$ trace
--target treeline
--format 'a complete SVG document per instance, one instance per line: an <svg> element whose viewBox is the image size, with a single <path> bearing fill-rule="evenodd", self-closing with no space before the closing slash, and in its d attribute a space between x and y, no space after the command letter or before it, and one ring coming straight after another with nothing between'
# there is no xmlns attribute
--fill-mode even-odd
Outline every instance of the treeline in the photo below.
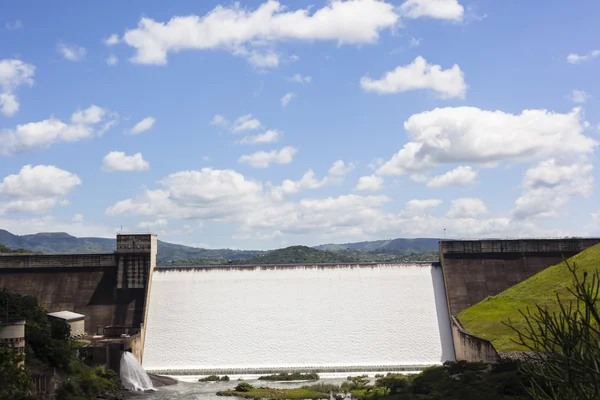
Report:
<svg viewBox="0 0 600 400"><path fill-rule="evenodd" d="M118 377L113 371L102 368L91 368L83 364L76 356L77 343L70 339L70 326L62 320L48 318L45 309L39 305L35 297L14 294L0 288L0 315L12 319L26 319L25 332L25 354L21 354L11 347L0 345L0 400L27 400L39 398L31 395L33 389L31 378L32 374L44 373L55 369L61 383L56 393L56 400L95 399L99 397L106 399L122 399L122 390ZM24 368L18 367L18 363L23 360L23 355L25 362Z"/></svg>

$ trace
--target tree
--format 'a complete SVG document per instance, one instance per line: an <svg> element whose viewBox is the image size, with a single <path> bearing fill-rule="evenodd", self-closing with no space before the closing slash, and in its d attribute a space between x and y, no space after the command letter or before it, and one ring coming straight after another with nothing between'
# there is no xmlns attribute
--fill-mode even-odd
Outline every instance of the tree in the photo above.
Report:
<svg viewBox="0 0 600 400"><path fill-rule="evenodd" d="M551 312L544 307L537 305L533 311L529 309L520 312L527 322L525 328L519 330L509 321L506 325L512 328L517 334L515 342L527 348L530 352L525 355L527 362L522 363L522 371L531 381L528 392L535 400L560 400L567 399L588 400L600 399L600 313L598 300L600 296L600 275L597 269L591 275L585 272L581 278L575 266L565 262L573 277L573 287L568 289L575 299L567 302L556 295L559 308L557 312Z"/></svg>
<svg viewBox="0 0 600 400"><path fill-rule="evenodd" d="M23 368L17 365L23 360L23 355L14 349L0 344L0 400L12 400L25 399L29 398L28 393L31 388L31 383L29 375Z"/></svg>
<svg viewBox="0 0 600 400"><path fill-rule="evenodd" d="M350 390L360 389L364 389L370 381L367 375L363 375L359 376L350 376L346 379L351 382L351 385Z"/></svg>
<svg viewBox="0 0 600 400"><path fill-rule="evenodd" d="M395 394L401 389L405 389L408 385L407 379L404 375L388 373L387 375L378 378L375 383L375 387L380 387L384 389L384 394Z"/></svg>

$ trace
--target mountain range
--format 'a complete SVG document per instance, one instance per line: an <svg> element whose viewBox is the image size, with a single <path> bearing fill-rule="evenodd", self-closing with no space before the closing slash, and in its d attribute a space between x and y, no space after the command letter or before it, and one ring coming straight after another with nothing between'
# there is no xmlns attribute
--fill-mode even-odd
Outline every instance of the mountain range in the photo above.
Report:
<svg viewBox="0 0 600 400"><path fill-rule="evenodd" d="M334 262L361 261L385 261L398 258L406 260L422 257L428 259L434 258L438 247L438 239L431 238L409 239L394 239L338 244L326 244L315 246L311 249L318 251L337 254L337 260L330 255L317 253L303 250L302 254L311 255L306 261L319 260L323 259ZM88 237L77 238L66 233L41 233L25 235L16 235L0 228L0 244L12 249L22 249L34 252L51 253L96 253L111 252L115 250L116 244L115 239ZM281 255L292 254L288 251L281 249L269 251L255 250L211 249L198 248L165 242L158 240L158 264L175 264L179 261L185 261L180 264L189 265L227 263L231 261L262 262L269 260L281 260ZM295 245L296 253L300 247Z"/></svg>

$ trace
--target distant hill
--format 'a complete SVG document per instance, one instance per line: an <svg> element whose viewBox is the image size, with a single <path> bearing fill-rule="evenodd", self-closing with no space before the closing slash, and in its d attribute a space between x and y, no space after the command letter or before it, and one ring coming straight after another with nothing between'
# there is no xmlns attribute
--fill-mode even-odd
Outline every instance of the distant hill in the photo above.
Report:
<svg viewBox="0 0 600 400"><path fill-rule="evenodd" d="M239 264L286 264L309 263L346 263L353 262L356 260L344 255L326 251L319 250L305 246L292 246L286 248L270 251L266 254L256 257L244 260Z"/></svg>
<svg viewBox="0 0 600 400"><path fill-rule="evenodd" d="M507 352L525 350L510 339L516 339L514 331L502 323L510 321L523 332L526 325L525 319L520 315L519 310L526 312L527 306L534 312L536 304L547 309L551 312L558 311L559 306L556 300L556 295L566 302L575 298L568 288L572 287L573 277L566 264L562 262L540 272L495 296L491 296L459 313L457 317L466 330L477 336L491 341L495 348L501 352ZM578 274L591 273L596 270L600 269L600 243L583 251L568 259L569 265L576 265Z"/></svg>
<svg viewBox="0 0 600 400"><path fill-rule="evenodd" d="M438 243L439 239L433 238L427 238L405 239L395 239L372 241L359 242L340 244L326 244L313 247L319 250L338 252L349 249L356 250L366 253L388 254L403 255L412 252L436 252L438 249Z"/></svg>
<svg viewBox="0 0 600 400"><path fill-rule="evenodd" d="M15 235L5 230L0 230L0 244L13 249L23 249L35 252L52 253L96 253L113 252L116 248L116 239L87 237L78 238L65 233L40 233L28 235ZM212 259L241 260L257 256L265 253L264 251L252 250L210 249L197 248L165 242L158 240L158 255L157 259L159 263L173 260L194 259Z"/></svg>
<svg viewBox="0 0 600 400"><path fill-rule="evenodd" d="M397 262L420 261L437 261L437 239L392 239L386 240L340 244L327 244L313 247L295 246L290 248L270 251L221 249L205 249L158 241L158 265L202 265L236 263L245 260L254 259L256 263L350 262ZM78 238L66 233L55 232L24 235L15 235L5 230L0 229L0 244L12 249L24 249L32 252L53 253L98 253L113 252L116 247L115 239L89 237ZM268 259L255 259L261 256L268 256Z"/></svg>

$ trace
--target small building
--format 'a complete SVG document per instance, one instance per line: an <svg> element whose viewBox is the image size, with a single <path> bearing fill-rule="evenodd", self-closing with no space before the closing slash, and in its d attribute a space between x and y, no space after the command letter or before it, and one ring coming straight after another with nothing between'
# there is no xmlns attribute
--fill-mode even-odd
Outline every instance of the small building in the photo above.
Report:
<svg viewBox="0 0 600 400"><path fill-rule="evenodd" d="M0 343L9 347L15 348L16 350L22 354L24 354L25 346L25 327L26 321L19 319L11 319L7 320L0 320ZM23 366L23 360L18 364Z"/></svg>
<svg viewBox="0 0 600 400"><path fill-rule="evenodd" d="M49 313L47 314L50 318L54 318L63 320L70 326L71 330L71 338L83 337L85 334L85 325L84 323L85 315L76 313L69 311L60 311L58 312Z"/></svg>

